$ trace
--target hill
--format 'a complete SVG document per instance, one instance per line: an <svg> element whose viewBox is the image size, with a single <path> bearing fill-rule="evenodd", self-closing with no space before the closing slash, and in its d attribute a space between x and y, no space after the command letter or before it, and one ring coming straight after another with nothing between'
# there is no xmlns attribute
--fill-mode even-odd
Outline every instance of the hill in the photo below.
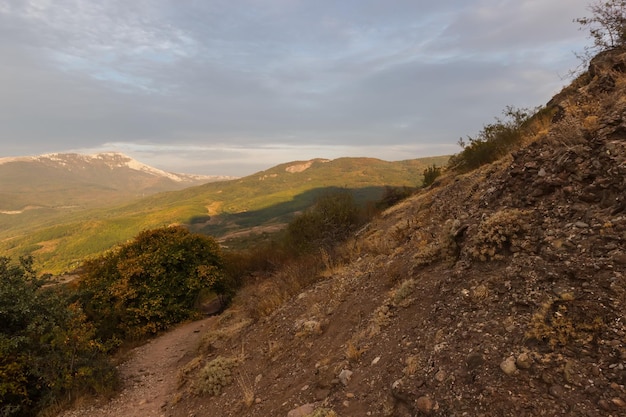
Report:
<svg viewBox="0 0 626 417"><path fill-rule="evenodd" d="M30 210L12 214L0 214L0 248L9 256L33 254L41 269L48 272L59 273L76 267L85 258L102 252L133 237L142 230L174 224L188 224L193 230L225 238L229 235L246 231L260 234L283 227L293 214L310 206L320 194L339 187L351 190L360 202L379 199L387 187L414 187L421 184L423 171L430 165L444 165L449 157L443 156L396 162L390 162L367 158L342 158L330 161L320 159L288 163L239 179L209 183L176 191L156 194L114 206L59 212L52 209ZM70 183L80 181L75 176Z"/></svg>
<svg viewBox="0 0 626 417"><path fill-rule="evenodd" d="M626 413L626 103L626 49L602 53L591 62L590 70L549 102L548 109L554 116L518 150L489 165L464 174L449 173L427 190L389 209L334 254L319 261L326 269L314 279L292 265L267 280L248 286L205 334L195 357L181 359L177 385L168 398L148 396L143 404L156 403L169 416L439 416L617 416Z"/></svg>

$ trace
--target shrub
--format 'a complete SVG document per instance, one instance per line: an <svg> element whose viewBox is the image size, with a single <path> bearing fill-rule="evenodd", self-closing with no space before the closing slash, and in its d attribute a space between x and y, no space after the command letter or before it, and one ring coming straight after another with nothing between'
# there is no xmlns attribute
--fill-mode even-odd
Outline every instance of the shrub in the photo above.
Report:
<svg viewBox="0 0 626 417"><path fill-rule="evenodd" d="M509 250L513 247L518 247L521 243L521 239L527 230L527 223L526 212L516 209L503 209L493 214L480 223L478 230L472 241L469 251L471 256L476 259L482 261L502 259L505 251Z"/></svg>
<svg viewBox="0 0 626 417"><path fill-rule="evenodd" d="M459 172L467 172L497 160L510 152L521 143L526 128L533 114L537 110L521 109L516 109L508 105L503 113L505 117L504 119L496 118L496 123L486 124L475 138L468 137L470 143L466 143L463 139L459 139L459 145L464 149L458 154L453 156L449 162L449 167Z"/></svg>
<svg viewBox="0 0 626 417"><path fill-rule="evenodd" d="M289 223L286 231L284 243L290 251L300 254L314 251L320 248L331 248L348 237L362 222L362 217L359 209L352 195L347 190L322 196L311 210L301 214Z"/></svg>
<svg viewBox="0 0 626 417"><path fill-rule="evenodd" d="M433 164L433 165L429 167L423 171L423 181L422 186L425 188L433 184L436 178L438 178L441 174L441 168Z"/></svg>
<svg viewBox="0 0 626 417"><path fill-rule="evenodd" d="M77 303L68 304L68 300L58 288L44 288L45 280L38 278L32 268L33 258L22 258L18 264L12 264L10 259L2 257L0 261L0 416L18 416L31 415L63 398L70 399L74 393L101 393L111 390L116 383L115 372L104 354L102 345L94 340L94 328L86 321L86 317Z"/></svg>
<svg viewBox="0 0 626 417"><path fill-rule="evenodd" d="M383 210L392 206L407 198L413 194L415 190L409 187L394 187L386 186L383 195L380 200L376 204L376 209Z"/></svg>
<svg viewBox="0 0 626 417"><path fill-rule="evenodd" d="M601 313L596 305L588 305L590 302L575 300L569 293L559 299L545 302L532 317L526 332L526 338L532 339L546 343L553 350L558 348L587 346L605 330L606 326Z"/></svg>
<svg viewBox="0 0 626 417"><path fill-rule="evenodd" d="M228 295L232 287L222 272L222 261L220 248L213 238L191 233L183 227L168 227L141 232L134 240L84 264L79 283L79 297L89 317L96 325L99 338L110 341L132 339L140 339L198 314L195 308L196 299L202 290L210 290L220 295Z"/></svg>
<svg viewBox="0 0 626 417"><path fill-rule="evenodd" d="M201 395L210 395L215 396L220 394L223 388L229 385L233 381L232 370L238 363L237 359L230 358L226 358L219 356L206 364L198 373L193 389L196 394Z"/></svg>

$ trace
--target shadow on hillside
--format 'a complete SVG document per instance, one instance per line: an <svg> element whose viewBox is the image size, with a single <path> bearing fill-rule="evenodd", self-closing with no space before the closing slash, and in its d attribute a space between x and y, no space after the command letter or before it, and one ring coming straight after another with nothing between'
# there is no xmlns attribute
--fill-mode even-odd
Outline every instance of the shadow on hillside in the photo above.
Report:
<svg viewBox="0 0 626 417"><path fill-rule="evenodd" d="M289 201L279 203L262 209L236 213L225 213L214 216L205 216L195 217L189 220L189 226L192 231L213 236L218 238L230 233L256 227L288 223L296 213L303 211L312 206L319 197L323 195L346 191L352 194L357 204L364 207L369 202L375 202L380 200L388 188L395 187L373 186L361 188L344 188L331 186L309 190L295 196Z"/></svg>

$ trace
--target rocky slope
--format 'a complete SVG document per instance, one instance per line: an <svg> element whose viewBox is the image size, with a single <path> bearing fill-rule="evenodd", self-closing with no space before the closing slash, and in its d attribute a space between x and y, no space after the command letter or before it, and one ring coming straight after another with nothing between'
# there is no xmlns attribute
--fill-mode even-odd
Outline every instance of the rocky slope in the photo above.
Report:
<svg viewBox="0 0 626 417"><path fill-rule="evenodd" d="M614 51L597 56L588 71L549 103L556 116L521 149L498 162L464 175L447 175L425 191L387 211L351 240L335 257L324 256L327 272L299 295L271 310L258 307L284 295L276 280L297 280L298 270L290 270L241 292L231 309L215 320L199 345L198 354L178 371L179 385L160 412L168 416L471 416L626 416L626 73L626 51Z"/></svg>

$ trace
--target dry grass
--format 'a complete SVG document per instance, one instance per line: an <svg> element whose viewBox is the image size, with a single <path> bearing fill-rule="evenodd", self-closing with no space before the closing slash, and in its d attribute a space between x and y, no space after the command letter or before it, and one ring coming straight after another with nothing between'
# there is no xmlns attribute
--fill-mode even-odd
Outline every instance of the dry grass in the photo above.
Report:
<svg viewBox="0 0 626 417"><path fill-rule="evenodd" d="M243 317L238 320L234 320L232 323L224 324L232 318L218 320L216 324L217 328L207 331L200 340L198 350L202 352L208 352L214 347L219 347L219 345L232 340L244 329L250 325L252 321L248 318Z"/></svg>
<svg viewBox="0 0 626 417"><path fill-rule="evenodd" d="M354 343L351 341L349 341L346 346L345 355L348 360L353 363L357 363L360 359L365 350L360 348Z"/></svg>
<svg viewBox="0 0 626 417"><path fill-rule="evenodd" d="M250 407L254 404L255 398L255 386L250 380L247 374L242 372L236 376L236 381L241 391L242 395L242 401L246 407Z"/></svg>
<svg viewBox="0 0 626 417"><path fill-rule="evenodd" d="M405 363L405 367L403 370L404 375L408 377L412 377L415 376L419 368L420 360L419 362L419 357L416 355L411 355L406 358Z"/></svg>

